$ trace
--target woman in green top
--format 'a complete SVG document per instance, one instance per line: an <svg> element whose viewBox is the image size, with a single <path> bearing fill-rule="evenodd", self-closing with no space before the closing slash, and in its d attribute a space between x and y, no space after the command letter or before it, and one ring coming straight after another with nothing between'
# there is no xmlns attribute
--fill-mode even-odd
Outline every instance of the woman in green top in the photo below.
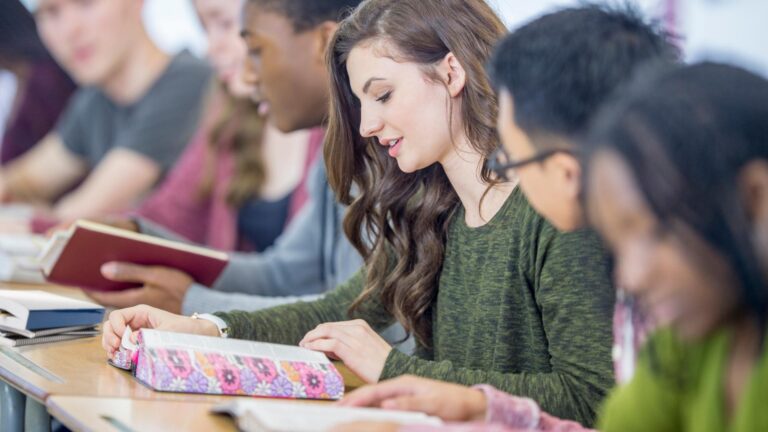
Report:
<svg viewBox="0 0 768 432"><path fill-rule="evenodd" d="M533 210L515 184L497 181L484 164L498 145L495 127L496 98L483 68L497 40L507 31L502 22L483 0L368 0L341 23L329 46L332 106L325 149L329 180L340 200L350 205L344 227L367 262L359 274L317 302L295 304L263 311L218 313L233 337L301 345L337 357L368 383L408 373L465 384L489 383L508 392L534 398L550 412L589 424L611 381L611 310L614 298L605 254L595 234L588 232L559 233ZM213 322L179 317L144 306L114 312L104 330L105 349L115 350L127 322L134 329L148 326L204 334L219 334ZM391 348L376 332L397 320L417 339L417 354L411 357Z"/></svg>
<svg viewBox="0 0 768 432"><path fill-rule="evenodd" d="M662 431L727 431L750 432L768 430L768 369L765 340L768 305L768 80L734 67L705 63L665 72L633 88L628 96L607 111L592 137L587 180L589 215L616 254L619 281L665 329L653 336L640 357L635 376L626 386L618 388L602 409L600 428L603 432Z"/></svg>

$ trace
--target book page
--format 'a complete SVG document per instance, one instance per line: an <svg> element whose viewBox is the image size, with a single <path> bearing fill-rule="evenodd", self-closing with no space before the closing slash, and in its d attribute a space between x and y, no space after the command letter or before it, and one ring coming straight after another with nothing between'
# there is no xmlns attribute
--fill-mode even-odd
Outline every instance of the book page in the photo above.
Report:
<svg viewBox="0 0 768 432"><path fill-rule="evenodd" d="M245 431L305 432L326 431L340 424L358 421L381 421L412 425L416 424L438 426L443 423L440 419L417 412L396 411L368 408L357 408L341 407L328 404L319 405L257 400L241 400L213 407L213 412L228 412L238 418L238 425Z"/></svg>
<svg viewBox="0 0 768 432"><path fill-rule="evenodd" d="M150 349L154 347L163 348L192 349L198 351L223 353L237 355L263 357L285 361L324 363L331 362L324 354L299 347L233 339L186 334L144 329L142 330L143 344Z"/></svg>

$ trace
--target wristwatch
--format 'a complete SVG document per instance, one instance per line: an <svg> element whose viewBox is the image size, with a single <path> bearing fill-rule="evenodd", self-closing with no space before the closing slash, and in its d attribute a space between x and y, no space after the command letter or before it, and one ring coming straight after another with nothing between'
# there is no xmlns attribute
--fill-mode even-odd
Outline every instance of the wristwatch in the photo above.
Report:
<svg viewBox="0 0 768 432"><path fill-rule="evenodd" d="M209 321L213 323L217 326L219 333L220 337L225 338L229 337L229 328L226 322L220 318L212 314L206 313L200 314L196 312L192 314L191 319L200 319Z"/></svg>

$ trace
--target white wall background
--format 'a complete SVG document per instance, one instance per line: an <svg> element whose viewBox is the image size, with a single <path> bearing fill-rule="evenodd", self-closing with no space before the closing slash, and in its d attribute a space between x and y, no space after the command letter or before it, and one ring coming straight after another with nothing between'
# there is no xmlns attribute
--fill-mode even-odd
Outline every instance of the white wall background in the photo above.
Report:
<svg viewBox="0 0 768 432"><path fill-rule="evenodd" d="M682 47L688 60L693 61L708 59L733 62L768 76L768 0L677 0L678 6L677 20L678 27L676 31L682 38ZM514 28L541 14L558 7L579 4L580 0L488 0L501 14L510 28ZM634 0L650 17L659 18L663 12L666 0Z"/></svg>
<svg viewBox="0 0 768 432"><path fill-rule="evenodd" d="M714 59L734 62L768 75L768 0L676 0L678 4L678 32L683 38L683 48L688 60ZM191 7L191 0L146 0L145 16L149 32L163 49L173 52L185 47L200 55L205 51L205 42ZM500 13L510 28L514 28L545 12L560 6L579 4L582 0L488 0ZM632 0L651 16L658 16L666 0ZM33 5L37 0L22 0Z"/></svg>

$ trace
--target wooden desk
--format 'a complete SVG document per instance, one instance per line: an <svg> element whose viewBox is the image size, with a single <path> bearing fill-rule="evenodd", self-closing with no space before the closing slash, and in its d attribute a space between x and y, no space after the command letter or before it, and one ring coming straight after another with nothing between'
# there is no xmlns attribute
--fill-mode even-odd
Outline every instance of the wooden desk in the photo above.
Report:
<svg viewBox="0 0 768 432"><path fill-rule="evenodd" d="M127 432L123 427L135 432L152 431L221 431L225 432L237 430L235 423L230 417L212 414L209 411L214 404L209 402L132 400L124 398L100 398L69 396L51 396L47 402L48 411L66 426L76 432L108 431Z"/></svg>
<svg viewBox="0 0 768 432"><path fill-rule="evenodd" d="M43 404L52 397L70 397L73 404L90 397L110 401L104 408L150 405L155 408L144 412L176 412L156 408L160 406L174 408L179 404L194 404L207 407L200 412L206 413L213 404L232 399L237 396L200 395L177 393L157 392L142 385L127 372L108 365L105 351L101 348L101 336L78 340L21 347L15 350L28 360L54 375L55 381L34 371L5 354L0 352L0 380L4 381L25 395ZM4 289L39 289L76 298L85 298L82 292L70 288L47 286L0 284ZM363 382L342 365L337 364L348 389L360 386ZM152 430L144 427L154 423L143 423L136 430ZM141 422L150 422L155 418L150 416L141 418ZM77 430L102 430L94 425L93 429L81 427ZM59 411L51 413L58 418ZM178 431L187 428L173 428ZM85 416L86 420L95 418ZM19 403L18 396L15 403Z"/></svg>

